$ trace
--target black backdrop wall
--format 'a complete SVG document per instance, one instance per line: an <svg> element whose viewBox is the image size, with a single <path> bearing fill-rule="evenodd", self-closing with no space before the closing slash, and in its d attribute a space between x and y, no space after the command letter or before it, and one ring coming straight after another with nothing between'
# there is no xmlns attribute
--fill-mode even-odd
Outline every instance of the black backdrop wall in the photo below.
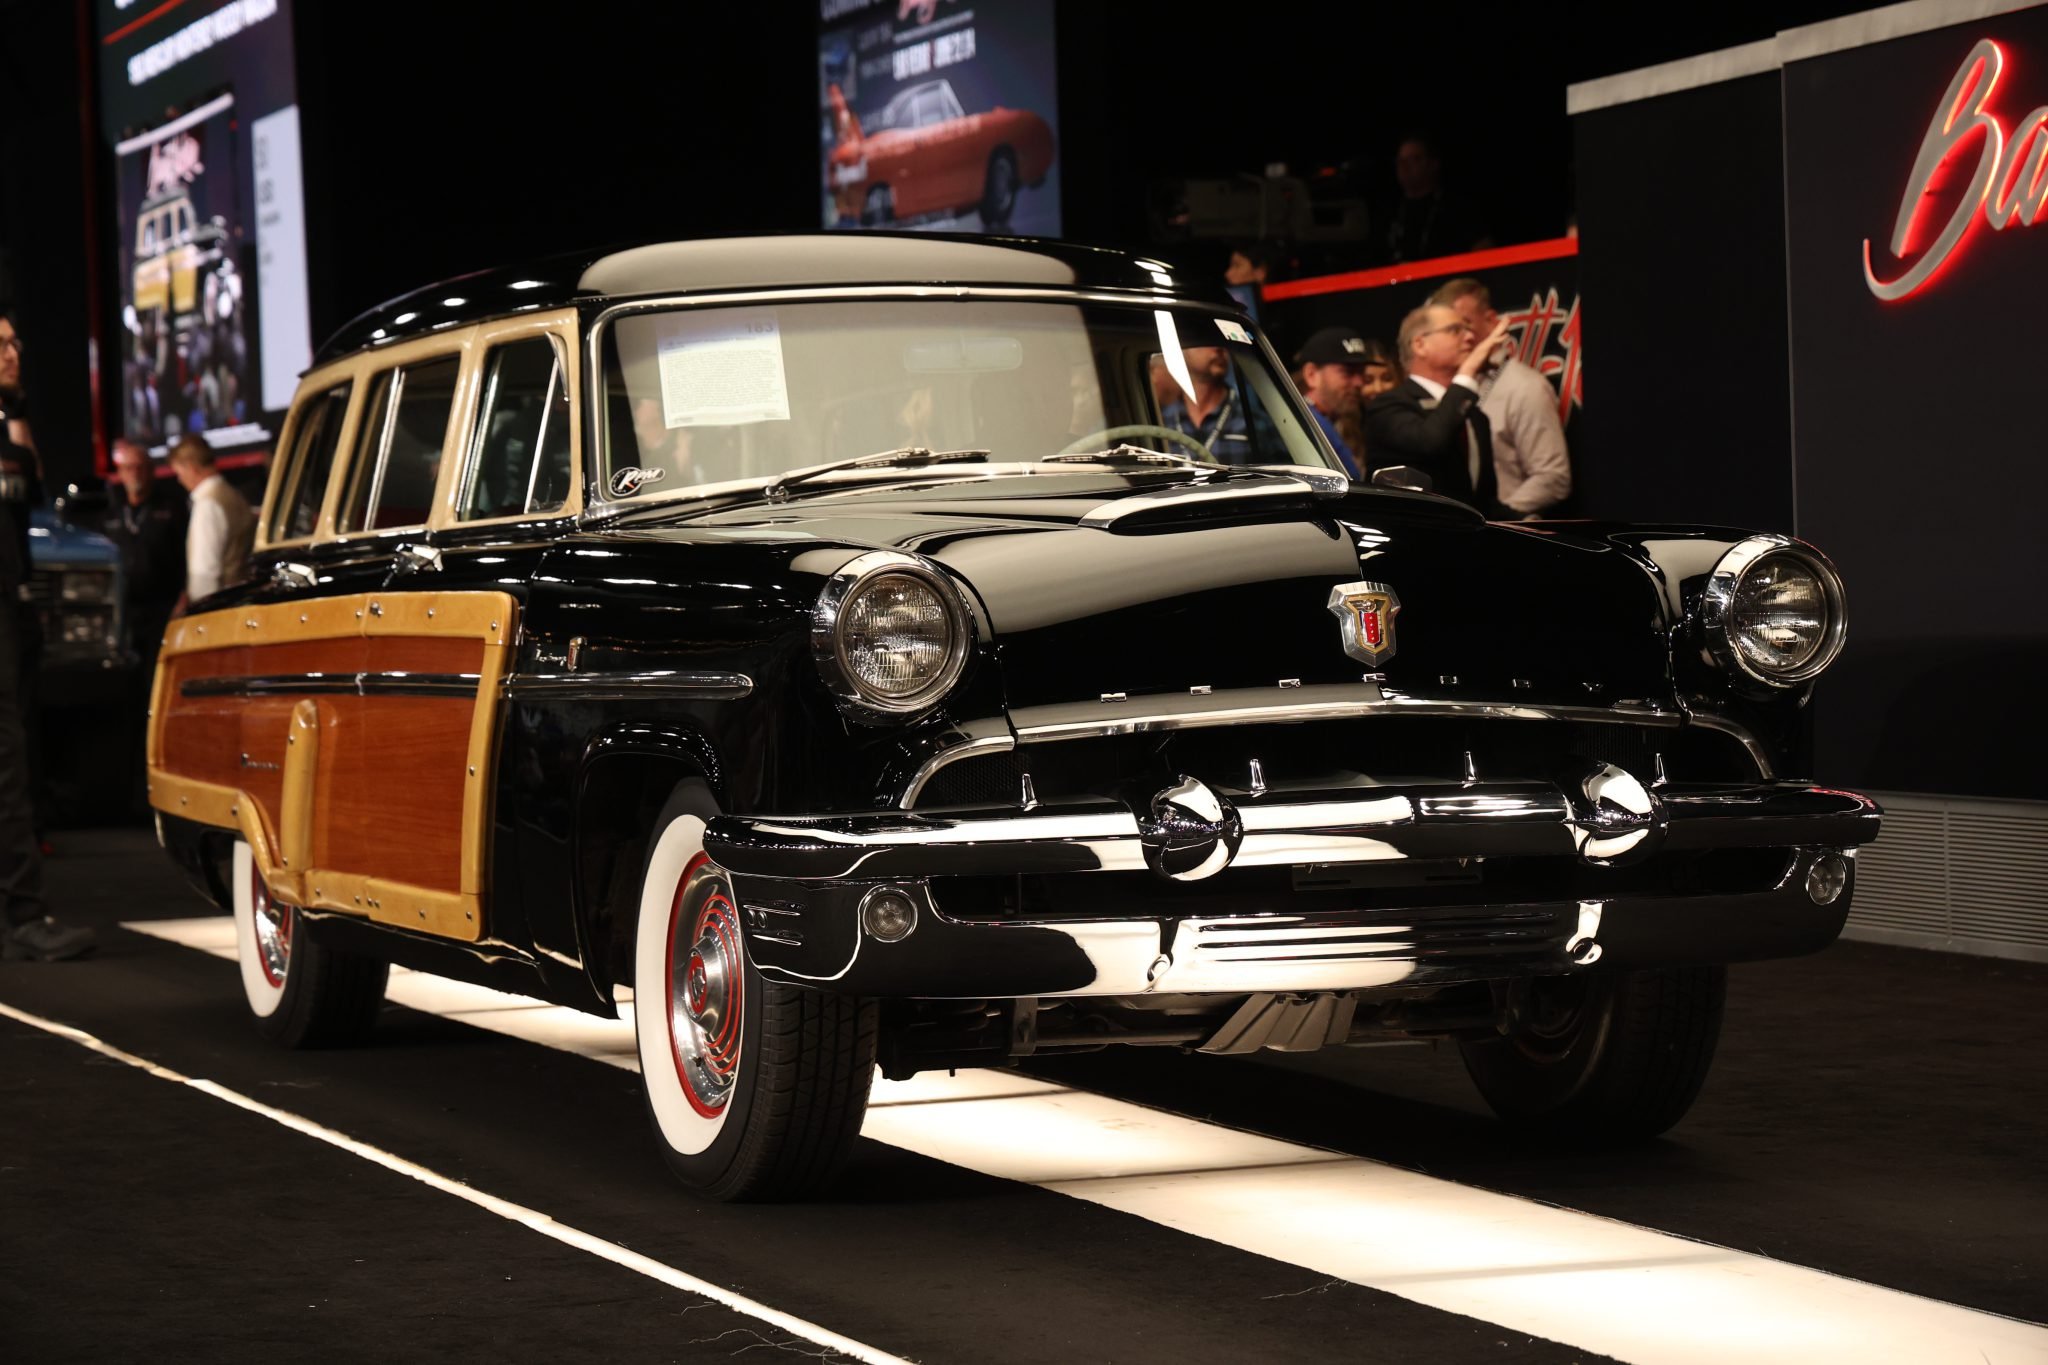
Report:
<svg viewBox="0 0 2048 1365"><path fill-rule="evenodd" d="M1937 278L1913 296L1886 303L1865 282L1862 244L1871 241L1881 281L1902 271L1888 245L1924 136L1961 64L1981 39L1995 39L2009 61L1986 109L2011 133L2028 110L2048 103L2048 10L2035 9L1791 61L1780 70L1591 111L1574 118L1582 186L1582 287L1592 313L1593 399L1574 441L1589 509L1602 515L1713 520L1799 534L1829 553L1846 575L1851 601L1849 648L1816 692L1816 769L1848 784L1876 790L2037 799L2048 797L2048 543L2039 512L2048 496L2048 442L2038 410L2048 352L2048 223L1991 231L1980 219ZM1967 189L1982 138L1965 141L1928 198L1916 258Z"/></svg>
<svg viewBox="0 0 2048 1365"><path fill-rule="evenodd" d="M1574 119L1580 175L1580 287L1591 308L1592 404L1574 438L1575 481L1583 511L1591 516L1719 523L1786 531L1793 523L1787 354L1784 199L1778 75L1774 72L1590 112Z"/></svg>
<svg viewBox="0 0 2048 1365"><path fill-rule="evenodd" d="M2040 799L2048 794L2048 502L2048 425L2041 410L2048 359L2048 223L1991 231L1981 211L1946 265L1922 290L1891 303L1877 298L1863 278L1862 243L1870 239L1881 281L1897 276L1888 244L1924 136L1956 72L1982 38L1996 41L2006 61L1986 109L2010 135L2029 111L2048 103L2048 10L2036 9L1790 64L1784 69L1795 488L1800 531L1837 558L1854 592L1853 637L1816 724L1817 755L1827 771L1859 770L1872 787ZM1962 142L1946 192L1927 201L1922 244L1956 204L1980 157L1980 137Z"/></svg>

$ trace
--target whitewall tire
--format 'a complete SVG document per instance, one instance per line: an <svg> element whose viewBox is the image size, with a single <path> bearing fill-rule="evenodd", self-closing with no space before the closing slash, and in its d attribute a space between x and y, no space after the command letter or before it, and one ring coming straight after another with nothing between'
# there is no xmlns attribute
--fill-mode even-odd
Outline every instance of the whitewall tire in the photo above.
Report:
<svg viewBox="0 0 2048 1365"><path fill-rule="evenodd" d="M643 866L634 934L634 1009L636 1042L650 1119L668 1164L685 1184L715 1198L731 1200L793 1198L817 1193L837 1177L858 1135L874 1066L878 1012L872 1001L797 988L763 978L746 952L739 901L727 874L703 853L704 824L717 813L705 783L693 779L680 785L656 821Z"/></svg>
<svg viewBox="0 0 2048 1365"><path fill-rule="evenodd" d="M258 1020L274 1017L283 999L289 968L290 937L297 918L291 907L270 901L267 889L256 871L248 843L237 840L233 846L232 871L236 944L241 979L249 1009Z"/></svg>
<svg viewBox="0 0 2048 1365"><path fill-rule="evenodd" d="M236 840L232 853L232 892L238 965L245 999L259 1034L291 1049L346 1045L362 1041L370 1033L382 1004L389 968L385 961L324 947L307 936L299 909L272 898L255 865L247 842Z"/></svg>

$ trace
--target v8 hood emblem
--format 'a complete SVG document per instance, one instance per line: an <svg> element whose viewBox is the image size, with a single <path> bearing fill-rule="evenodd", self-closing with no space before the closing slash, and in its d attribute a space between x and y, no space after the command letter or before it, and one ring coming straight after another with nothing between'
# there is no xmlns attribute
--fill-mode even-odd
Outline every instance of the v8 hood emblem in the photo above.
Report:
<svg viewBox="0 0 2048 1365"><path fill-rule="evenodd" d="M1333 586L1327 608L1340 622L1344 650L1351 658L1376 666L1395 653L1395 619L1402 606L1392 587L1380 582L1363 581Z"/></svg>

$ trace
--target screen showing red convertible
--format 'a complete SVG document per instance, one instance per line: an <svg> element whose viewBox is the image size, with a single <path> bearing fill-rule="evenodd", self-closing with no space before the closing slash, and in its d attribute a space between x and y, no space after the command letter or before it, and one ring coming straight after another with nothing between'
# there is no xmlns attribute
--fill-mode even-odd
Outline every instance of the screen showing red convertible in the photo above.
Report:
<svg viewBox="0 0 2048 1365"><path fill-rule="evenodd" d="M963 0L821 0L819 84L823 224L832 228L900 228L1055 236L1060 232L1053 0L984 0L978 7Z"/></svg>

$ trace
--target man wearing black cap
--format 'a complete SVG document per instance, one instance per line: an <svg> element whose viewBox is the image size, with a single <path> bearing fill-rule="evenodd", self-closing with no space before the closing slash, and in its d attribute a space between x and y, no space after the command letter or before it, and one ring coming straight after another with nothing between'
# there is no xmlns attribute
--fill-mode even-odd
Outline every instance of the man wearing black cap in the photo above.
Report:
<svg viewBox="0 0 2048 1365"><path fill-rule="evenodd" d="M1359 456L1340 433L1339 422L1351 423L1361 410L1365 371L1369 353L1367 340L1352 328L1337 326L1322 329L1311 336L1296 354L1295 361L1302 377L1302 391L1316 420L1353 480L1361 480L1364 472Z"/></svg>

